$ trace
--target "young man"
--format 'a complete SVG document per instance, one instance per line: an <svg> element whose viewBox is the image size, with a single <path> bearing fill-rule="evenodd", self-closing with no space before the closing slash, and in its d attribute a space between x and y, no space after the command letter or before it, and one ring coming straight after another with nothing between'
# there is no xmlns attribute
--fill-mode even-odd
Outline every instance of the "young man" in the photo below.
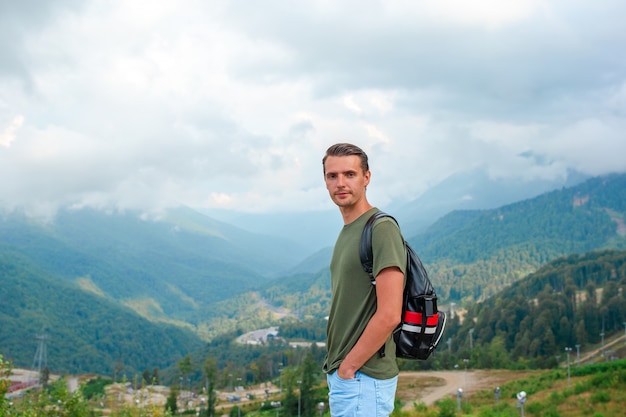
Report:
<svg viewBox="0 0 626 417"><path fill-rule="evenodd" d="M336 242L330 266L332 294L331 307L327 329L327 354L324 366L329 388L329 401L331 416L368 416L375 417L388 416L393 410L398 373L392 332L400 322L405 269L407 260L403 239L397 226L390 218L382 218L375 223L372 236L374 273L377 285L372 285L368 275L362 268L359 253L359 243L364 226L369 217L379 210L368 203L365 192L371 178L367 155L356 145L341 143L329 147L323 160L324 176L327 189L332 200L339 208L344 224ZM385 345L384 354L380 350Z"/></svg>

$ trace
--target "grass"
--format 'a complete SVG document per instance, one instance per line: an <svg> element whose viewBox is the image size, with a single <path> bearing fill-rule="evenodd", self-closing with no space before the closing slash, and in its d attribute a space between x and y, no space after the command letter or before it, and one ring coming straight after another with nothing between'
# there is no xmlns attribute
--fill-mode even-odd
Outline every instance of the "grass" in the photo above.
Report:
<svg viewBox="0 0 626 417"><path fill-rule="evenodd" d="M525 415L529 417L614 417L626 415L626 360L584 366L571 370L571 376L568 381L567 371L563 369L554 370L504 383L501 387L500 400L496 402L493 390L483 390L473 394L469 405L460 411L454 410L454 416L496 417L501 416L518 416L522 413L515 395L521 391L527 392L527 400L524 406ZM450 406L450 398L438 402L430 411L429 416L442 416ZM419 414L408 414L407 416Z"/></svg>

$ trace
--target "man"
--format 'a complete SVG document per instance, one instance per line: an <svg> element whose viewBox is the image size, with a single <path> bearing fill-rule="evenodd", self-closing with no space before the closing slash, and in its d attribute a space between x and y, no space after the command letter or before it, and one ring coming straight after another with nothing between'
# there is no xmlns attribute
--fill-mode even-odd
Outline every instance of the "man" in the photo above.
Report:
<svg viewBox="0 0 626 417"><path fill-rule="evenodd" d="M398 374L392 331L398 326L401 317L406 255L403 239L397 226L390 218L379 219L374 225L372 237L374 274L376 278L376 285L372 285L368 275L362 268L359 253L359 243L365 223L378 209L370 205L366 197L366 190L371 178L367 156L363 150L353 144L341 143L330 147L323 159L324 176L327 189L332 200L339 208L344 224L336 242L330 266L332 294L331 307L327 328L327 354L324 366L329 388L329 401L331 416L370 416L374 417L387 416L393 411Z"/></svg>

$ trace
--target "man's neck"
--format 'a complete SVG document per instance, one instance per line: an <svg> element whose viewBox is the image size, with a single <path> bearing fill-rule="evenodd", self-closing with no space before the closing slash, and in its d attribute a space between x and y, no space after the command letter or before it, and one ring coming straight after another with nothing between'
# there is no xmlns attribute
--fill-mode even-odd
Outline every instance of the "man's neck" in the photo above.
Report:
<svg viewBox="0 0 626 417"><path fill-rule="evenodd" d="M369 210L373 208L366 200L363 204L347 207L340 207L340 211L343 219L344 225L348 225L357 219L363 214Z"/></svg>

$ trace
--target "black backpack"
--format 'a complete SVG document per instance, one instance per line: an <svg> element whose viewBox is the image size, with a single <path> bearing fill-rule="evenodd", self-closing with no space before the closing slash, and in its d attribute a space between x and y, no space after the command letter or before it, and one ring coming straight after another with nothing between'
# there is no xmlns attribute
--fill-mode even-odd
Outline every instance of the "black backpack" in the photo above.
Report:
<svg viewBox="0 0 626 417"><path fill-rule="evenodd" d="M446 313L437 310L437 296L417 253L404 241L407 253L406 280L403 297L402 321L393 333L396 346L396 357L408 359L427 359L441 340L446 322ZM373 275L372 230L375 221L382 217L389 217L397 223L396 219L383 212L377 212L368 219L363 231L360 244L360 256L363 267L370 277L371 283L375 286L375 279ZM384 345L379 354L384 357Z"/></svg>

